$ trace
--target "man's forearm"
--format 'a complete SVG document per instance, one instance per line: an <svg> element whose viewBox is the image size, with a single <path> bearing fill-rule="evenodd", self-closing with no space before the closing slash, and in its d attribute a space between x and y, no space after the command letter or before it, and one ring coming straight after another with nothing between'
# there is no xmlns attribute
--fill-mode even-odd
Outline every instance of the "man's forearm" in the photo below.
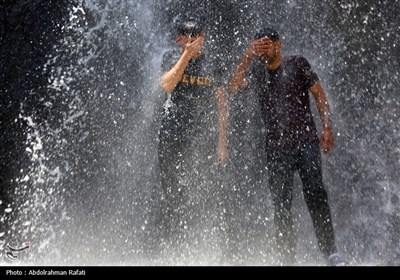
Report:
<svg viewBox="0 0 400 280"><path fill-rule="evenodd" d="M184 51L177 63L167 72L162 76L161 81L161 85L163 89L166 93L171 94L177 85L181 80L185 70L191 58L188 52Z"/></svg>
<svg viewBox="0 0 400 280"><path fill-rule="evenodd" d="M217 101L218 117L218 141L223 142L225 142L227 137L228 121L228 103L223 88L218 88L216 94Z"/></svg>
<svg viewBox="0 0 400 280"><path fill-rule="evenodd" d="M332 126L330 118L330 110L327 98L325 93L320 83L319 82L311 88L311 92L312 92L316 101L316 105L319 113L322 124L324 129L327 128L331 130Z"/></svg>
<svg viewBox="0 0 400 280"><path fill-rule="evenodd" d="M245 53L241 59L240 63L238 65L232 75L229 82L228 88L229 92L236 92L242 89L246 86L246 80L245 80L248 69L252 59L252 57L246 53Z"/></svg>
<svg viewBox="0 0 400 280"><path fill-rule="evenodd" d="M321 147L324 153L328 153L334 146L334 138L332 130L332 126L330 118L330 113L328 101L325 93L320 83L319 82L310 88L310 89L314 96L316 101L317 108L319 112L323 128L320 140Z"/></svg>
<svg viewBox="0 0 400 280"><path fill-rule="evenodd" d="M330 115L330 111L328 102L324 94L318 99L317 104L317 106L321 120L324 129L325 128L331 128L332 124L331 125Z"/></svg>

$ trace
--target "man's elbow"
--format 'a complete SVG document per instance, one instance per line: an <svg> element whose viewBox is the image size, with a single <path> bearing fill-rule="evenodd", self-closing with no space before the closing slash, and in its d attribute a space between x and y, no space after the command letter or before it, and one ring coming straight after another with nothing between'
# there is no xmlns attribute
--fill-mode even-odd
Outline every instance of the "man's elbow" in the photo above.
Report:
<svg viewBox="0 0 400 280"><path fill-rule="evenodd" d="M171 85L171 84L166 82L162 80L161 82L161 86L164 92L168 94L172 94L172 93L174 89Z"/></svg>
<svg viewBox="0 0 400 280"><path fill-rule="evenodd" d="M168 87L166 87L162 86L164 92L168 94L172 94L173 90L172 88Z"/></svg>
<svg viewBox="0 0 400 280"><path fill-rule="evenodd" d="M227 89L228 93L237 93L239 90L239 86L236 84L232 82L230 84L229 82Z"/></svg>
<svg viewBox="0 0 400 280"><path fill-rule="evenodd" d="M242 79L232 78L228 84L228 85L227 89L229 93L236 93L245 90L248 86L248 82L246 79Z"/></svg>
<svg viewBox="0 0 400 280"><path fill-rule="evenodd" d="M245 83L238 83L240 84L233 83L228 85L228 92L232 94L234 94L242 91L246 89L247 87L247 83L243 82Z"/></svg>

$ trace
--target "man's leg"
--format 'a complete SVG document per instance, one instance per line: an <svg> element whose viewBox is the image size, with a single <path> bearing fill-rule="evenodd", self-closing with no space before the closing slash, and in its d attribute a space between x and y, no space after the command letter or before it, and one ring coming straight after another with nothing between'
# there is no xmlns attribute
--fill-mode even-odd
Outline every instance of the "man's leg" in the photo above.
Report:
<svg viewBox="0 0 400 280"><path fill-rule="evenodd" d="M280 263L290 265L294 263L295 259L295 246L293 222L293 217L291 212L293 193L293 178L294 174L293 157L288 153L283 153L273 152L268 155L267 162L269 181L274 208L274 218L276 229L276 237L277 247L279 255Z"/></svg>
<svg viewBox="0 0 400 280"><path fill-rule="evenodd" d="M319 145L309 145L302 150L301 157L301 165L299 172L303 185L303 194L311 216L315 230L319 246L324 255L327 257L336 252L334 233L331 216L330 208L328 202L328 196L323 184L322 178L321 157Z"/></svg>

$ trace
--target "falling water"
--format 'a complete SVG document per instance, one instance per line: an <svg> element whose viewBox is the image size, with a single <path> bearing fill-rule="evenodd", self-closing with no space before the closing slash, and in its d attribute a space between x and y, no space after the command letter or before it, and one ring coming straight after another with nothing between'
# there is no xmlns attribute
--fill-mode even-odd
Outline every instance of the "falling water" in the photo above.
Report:
<svg viewBox="0 0 400 280"><path fill-rule="evenodd" d="M336 148L331 154L323 156L324 178L329 195L338 249L354 265L400 264L393 256L400 243L400 197L398 173L400 162L400 100L397 96L399 81L400 30L397 17L400 11L400 1L376 1L372 4L364 1L265 1L141 1L76 0L59 6L57 17L51 14L55 9L41 1L31 7L29 1L5 7L1 17L10 24L1 26L4 42L11 44L5 35L8 28L14 32L22 32L20 25L27 29L35 52L41 57L28 77L31 81L21 82L22 72L1 76L5 86L2 104L4 113L12 109L12 119L2 120L2 126L19 141L16 153L3 147L9 163L1 168L9 173L2 180L5 194L0 202L1 218L0 247L7 243L17 245L29 240L32 249L20 257L21 264L56 265L108 264L117 265L198 264L212 265L220 264L221 248L210 239L210 228L198 234L211 245L191 244L189 259L173 260L160 253L160 217L163 198L158 182L157 134L164 95L158 86L162 54L174 46L172 31L175 22L194 15L206 23L208 47L225 59L226 71L231 71L257 27L273 25L282 34L284 54L300 54L308 58L318 74L328 94L336 136ZM275 265L273 219L269 193L264 174L262 128L255 95L230 96L230 164L228 175L233 197L234 230L237 237L239 257L244 265ZM293 209L298 242L297 261L300 265L325 265L319 251L308 212L302 197L300 180L296 177ZM26 20L47 10L41 25ZM2 54L6 66L18 68ZM20 157L11 163L12 154Z"/></svg>

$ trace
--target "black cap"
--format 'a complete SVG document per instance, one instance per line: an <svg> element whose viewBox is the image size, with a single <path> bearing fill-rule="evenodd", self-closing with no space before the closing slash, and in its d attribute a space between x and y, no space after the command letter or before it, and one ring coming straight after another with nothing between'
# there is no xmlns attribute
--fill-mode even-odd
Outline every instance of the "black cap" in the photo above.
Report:
<svg viewBox="0 0 400 280"><path fill-rule="evenodd" d="M188 36L196 36L200 35L201 32L203 32L203 28L197 21L193 20L187 20L189 21L185 21L179 24L177 28L177 35Z"/></svg>
<svg viewBox="0 0 400 280"><path fill-rule="evenodd" d="M259 30L254 37L255 40L260 39L266 37L270 39L275 42L280 40L280 37L277 31L271 28L266 28Z"/></svg>

